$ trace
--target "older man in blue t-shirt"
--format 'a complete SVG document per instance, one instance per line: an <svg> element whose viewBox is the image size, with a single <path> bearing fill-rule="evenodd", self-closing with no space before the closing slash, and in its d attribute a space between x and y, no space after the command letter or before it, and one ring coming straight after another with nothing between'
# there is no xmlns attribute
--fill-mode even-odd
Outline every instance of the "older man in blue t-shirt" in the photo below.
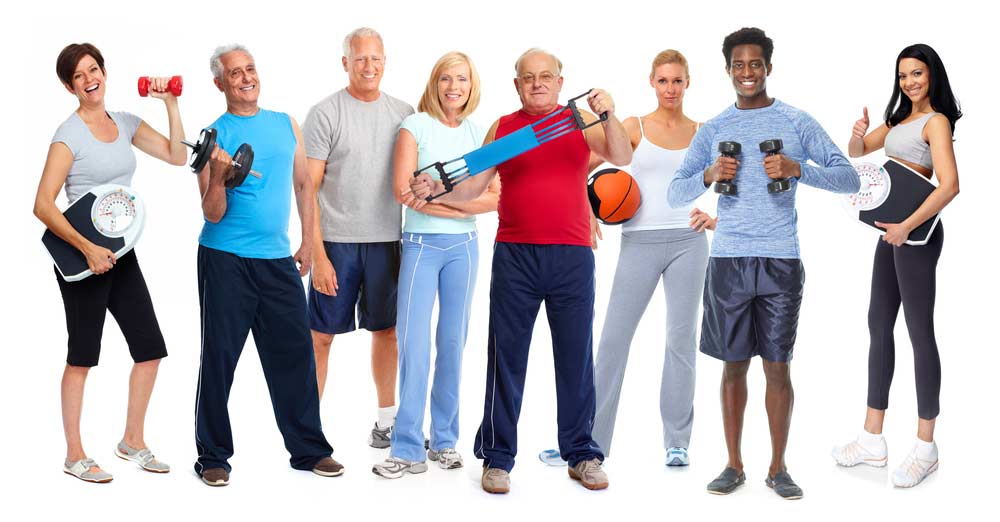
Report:
<svg viewBox="0 0 1000 522"><path fill-rule="evenodd" d="M670 206L690 204L714 182L731 182L737 186L735 194L719 196L718 221L705 282L701 351L725 362L721 393L725 434L729 457L727 468L707 486L710 493L728 494L745 482L740 445L747 396L746 375L752 356L761 355L767 383L765 402L769 421L773 453L766 484L784 499L802 498L802 491L786 472L784 456L791 419L793 396L789 367L794 345L805 274L800 258L796 227L795 194L799 182L833 192L853 192L859 190L858 178L849 162L816 121L806 113L766 95L766 78L770 74L773 43L759 28L744 28L726 37L723 46L727 69L737 94L736 103L703 125L694 137L682 165L668 191ZM739 142L742 151L738 158L721 156L717 151L721 141ZM764 155L760 143L780 138L783 146L779 153ZM767 186L777 180L785 180L785 190L773 191ZM810 159L818 165L805 164Z"/></svg>

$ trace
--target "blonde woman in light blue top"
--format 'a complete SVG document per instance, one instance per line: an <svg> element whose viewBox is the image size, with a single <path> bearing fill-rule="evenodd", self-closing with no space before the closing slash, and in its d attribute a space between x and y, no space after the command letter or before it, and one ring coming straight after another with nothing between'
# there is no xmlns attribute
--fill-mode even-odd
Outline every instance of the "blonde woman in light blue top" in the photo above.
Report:
<svg viewBox="0 0 1000 522"><path fill-rule="evenodd" d="M455 450L458 435L459 389L463 349L466 341L471 303L478 262L478 246L474 214L496 211L500 187L495 182L482 196L461 204L428 204L415 211L411 206L415 201L409 191L408 180L416 169L438 161L451 160L479 147L486 132L467 118L478 105L480 90L478 73L466 54L451 52L440 58L434 66L416 113L403 121L395 145L394 170L397 199L406 205L397 307L397 334L399 353L399 407L392 434L390 457L373 467L373 472L386 478L398 478L407 473L421 473L426 471L423 425L427 399L431 351L431 315L436 299L439 307L434 378L431 390L431 425L429 447L426 456L447 470L462 467L462 458Z"/></svg>

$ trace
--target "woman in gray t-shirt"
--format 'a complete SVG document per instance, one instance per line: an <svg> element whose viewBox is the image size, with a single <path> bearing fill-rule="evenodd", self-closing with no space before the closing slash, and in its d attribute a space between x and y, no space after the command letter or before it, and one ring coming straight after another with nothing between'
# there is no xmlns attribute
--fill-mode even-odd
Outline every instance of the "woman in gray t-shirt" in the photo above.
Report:
<svg viewBox="0 0 1000 522"><path fill-rule="evenodd" d="M167 91L167 78L151 78L149 95L164 100L168 113L170 139L161 135L136 116L122 112L107 112L104 101L106 76L103 57L95 46L85 43L66 46L57 60L57 74L67 90L78 99L79 107L58 129L51 143L35 200L34 213L53 233L82 252L93 275L78 282L66 282L55 272L65 306L69 342L67 361L62 381L62 409L67 448L64 472L90 482L108 482L113 478L87 456L83 449L80 433L80 420L85 379L90 367L97 365L106 310L110 310L121 328L135 362L130 380L126 426L123 439L116 448L116 456L138 463L145 470L162 473L169 471L169 466L156 460L146 446L143 435L145 414L154 383L160 358L167 355L146 285L133 251L116 260L114 253L89 241L73 228L54 203L63 185L71 203L97 186L109 183L129 185L136 166L132 145L152 156L177 166L185 164L187 152L181 141L184 137L176 96Z"/></svg>

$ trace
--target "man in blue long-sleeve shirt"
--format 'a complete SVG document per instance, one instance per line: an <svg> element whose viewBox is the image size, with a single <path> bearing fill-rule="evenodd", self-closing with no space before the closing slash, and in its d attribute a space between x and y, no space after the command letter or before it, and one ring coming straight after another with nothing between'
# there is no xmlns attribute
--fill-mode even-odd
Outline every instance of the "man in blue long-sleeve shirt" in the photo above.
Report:
<svg viewBox="0 0 1000 522"><path fill-rule="evenodd" d="M805 274L800 258L796 227L795 194L800 183L835 192L856 192L859 187L858 177L845 157L811 115L768 96L765 81L771 70L772 41L758 28L744 28L726 37L723 46L727 71L737 94L736 103L702 126L692 141L684 161L668 191L670 206L681 206L697 199L713 182L732 181L737 187L737 194L719 196L717 228L712 245L705 287L701 351L725 362L721 390L725 435L729 457L727 468L707 488L712 493L727 494L745 482L740 444L747 394L746 375L752 356L761 355L767 383L765 400L771 434L773 454L766 483L785 499L801 498L802 491L786 472L784 457L794 398L788 365L792 357ZM740 142L742 153L735 158L720 156L717 144L722 141ZM779 154L765 156L758 147L762 141L780 138L783 147ZM769 193L768 182L788 177L791 188L784 192Z"/></svg>

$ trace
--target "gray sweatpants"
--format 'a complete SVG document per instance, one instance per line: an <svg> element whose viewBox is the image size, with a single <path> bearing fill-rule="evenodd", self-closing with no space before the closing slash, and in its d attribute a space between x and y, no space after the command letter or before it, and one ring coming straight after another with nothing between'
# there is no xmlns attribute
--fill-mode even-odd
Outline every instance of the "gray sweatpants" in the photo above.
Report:
<svg viewBox="0 0 1000 522"><path fill-rule="evenodd" d="M709 250L705 234L688 229L670 229L627 232L622 233L621 248L605 321L596 358L596 382L597 404L593 436L605 454L609 455L629 349L638 324L661 277L663 281L666 300L666 348L661 382L660 401L664 447L688 447L692 425L695 382L696 341L698 314L705 279Z"/></svg>

